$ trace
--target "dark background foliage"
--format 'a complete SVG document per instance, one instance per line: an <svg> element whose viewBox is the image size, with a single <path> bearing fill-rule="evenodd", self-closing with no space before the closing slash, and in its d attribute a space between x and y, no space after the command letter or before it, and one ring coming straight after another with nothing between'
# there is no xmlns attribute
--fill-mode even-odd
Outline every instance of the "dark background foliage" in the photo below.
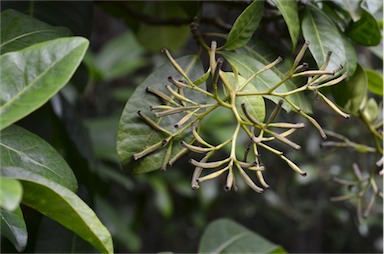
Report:
<svg viewBox="0 0 384 254"><path fill-rule="evenodd" d="M191 191L189 182L194 168L187 163L187 158L180 161L166 172L158 171L142 175L130 175L121 170L115 149L117 125L123 107L137 85L156 67L166 60L159 52L163 42L178 56L195 52L197 47L189 31L189 24L196 14L202 17L201 31L228 32L235 19L249 3L240 1L212 2L112 2L108 1L84 2L24 2L2 1L2 10L12 8L28 14L33 4L33 16L51 25L68 27L74 35L80 35L90 39L90 48L82 64L69 84L48 103L17 123L35 133L50 143L62 154L73 170L79 182L79 196L91 206L113 235L115 252L196 252L201 235L208 224L218 218L227 217L243 225L273 242L282 246L289 252L322 252L365 253L382 252L382 201L378 200L372 215L359 223L354 202L331 202L330 198L344 192L344 187L337 184L332 180L333 176L353 178L352 163L356 161L364 165L370 165L376 159L349 149L339 150L322 149L320 137L314 128L308 127L293 139L302 146L301 152L287 152L309 175L304 179L287 169L286 164L269 154L263 155L263 161L269 166L265 176L272 188L261 195L242 187L239 192L223 192L222 181L208 181L198 191ZM25 252L81 252L94 251L88 244L60 225L27 207L22 207L30 236ZM290 54L291 41L285 24L272 5L268 1L263 18L255 36L260 37L283 57ZM370 138L368 130L357 119L343 120L315 101L315 116L326 129L334 130L357 142L366 143ZM356 44L359 61L367 68L382 70L382 58L366 48ZM227 123L225 116L211 119L210 128L215 130L216 135L225 135ZM11 252L15 251L10 243L2 237L1 252ZM309 64L316 65L309 54L304 57ZM285 117L295 123L296 115L290 114ZM331 8L334 2L323 2L324 7ZM300 16L305 1L299 1ZM298 45L304 43L301 35ZM379 101L381 96L373 96Z"/></svg>

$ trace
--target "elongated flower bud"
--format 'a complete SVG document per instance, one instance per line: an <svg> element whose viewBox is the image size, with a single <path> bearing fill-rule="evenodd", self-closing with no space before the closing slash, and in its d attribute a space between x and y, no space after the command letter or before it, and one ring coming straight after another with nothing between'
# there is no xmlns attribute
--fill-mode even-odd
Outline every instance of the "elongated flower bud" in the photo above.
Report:
<svg viewBox="0 0 384 254"><path fill-rule="evenodd" d="M324 101L325 102L337 113L343 117L347 119L351 118L350 117L350 115L343 112L330 100L320 92L318 92L318 94Z"/></svg>
<svg viewBox="0 0 384 254"><path fill-rule="evenodd" d="M182 125L190 119L199 109L198 109L194 110L195 111L189 113L186 115L175 124L174 127L177 128Z"/></svg>
<svg viewBox="0 0 384 254"><path fill-rule="evenodd" d="M232 186L234 183L234 176L232 168L231 169L230 168L227 176L226 183L225 188L224 186L225 191L230 191L232 187Z"/></svg>
<svg viewBox="0 0 384 254"><path fill-rule="evenodd" d="M179 80L180 81L175 80L173 77L169 76L168 79L169 82L176 86L180 88L184 88L189 86L183 83L183 82Z"/></svg>
<svg viewBox="0 0 384 254"><path fill-rule="evenodd" d="M302 47L296 57L293 64L293 68L295 69L298 65L303 57L310 43L309 41L305 41L304 45Z"/></svg>
<svg viewBox="0 0 384 254"><path fill-rule="evenodd" d="M209 162L199 162L193 159L189 159L191 160L189 161L192 165L204 168L216 168L221 166L228 162L230 159L231 158L227 158L227 159L219 161Z"/></svg>
<svg viewBox="0 0 384 254"><path fill-rule="evenodd" d="M281 98L276 105L276 107L275 108L266 122L266 124L268 124L274 121L277 116L279 113L281 109L282 105L284 101Z"/></svg>
<svg viewBox="0 0 384 254"><path fill-rule="evenodd" d="M224 172L228 170L228 167L226 167L222 169L209 174L203 177L198 178L197 181L198 183L208 180L215 178L219 176Z"/></svg>
<svg viewBox="0 0 384 254"><path fill-rule="evenodd" d="M248 119L249 120L253 123L259 126L263 126L263 124L262 124L257 120L250 114L249 113L246 108L245 103L243 103L242 102L241 107L244 113Z"/></svg>
<svg viewBox="0 0 384 254"><path fill-rule="evenodd" d="M180 105L171 98L165 94L157 90L150 87L148 87L147 86L146 91L152 94L157 96L162 99L165 100L165 101L175 105L180 106Z"/></svg>
<svg viewBox="0 0 384 254"><path fill-rule="evenodd" d="M173 141L172 139L169 143L169 145L165 155L163 161L161 169L165 171L167 166L168 165L169 165L170 158L172 153L173 147Z"/></svg>
<svg viewBox="0 0 384 254"><path fill-rule="evenodd" d="M175 60L171 55L169 51L167 49L163 49L162 51L166 56L175 69L190 83L192 84L192 82L189 78L188 76L181 67Z"/></svg>
<svg viewBox="0 0 384 254"><path fill-rule="evenodd" d="M191 127L192 129L192 133L194 137L199 143L208 147L213 147L213 146L205 141L199 134L196 129L196 125L193 123Z"/></svg>
<svg viewBox="0 0 384 254"><path fill-rule="evenodd" d="M188 149L184 148L180 150L181 151L177 153L173 158L169 160L168 164L170 165L168 166L172 166L175 162L189 151Z"/></svg>
<svg viewBox="0 0 384 254"><path fill-rule="evenodd" d="M163 132L169 135L171 135L171 133L165 129L163 128L154 121L147 116L141 111L140 110L137 112L140 117L149 125L156 130Z"/></svg>
<svg viewBox="0 0 384 254"><path fill-rule="evenodd" d="M185 97L173 90L171 86L167 85L166 86L167 90L175 97L179 100L182 101L188 102L194 105L197 105L197 103Z"/></svg>
<svg viewBox="0 0 384 254"><path fill-rule="evenodd" d="M265 189L269 189L270 186L265 182L263 175L261 171L257 171L256 174L260 183Z"/></svg>
<svg viewBox="0 0 384 254"><path fill-rule="evenodd" d="M285 137L273 132L268 132L278 140L288 145L297 150L301 149L301 146L286 138Z"/></svg>
<svg viewBox="0 0 384 254"><path fill-rule="evenodd" d="M281 154L280 158L287 162L288 165L295 171L303 176L306 176L306 173L303 171L294 163L286 157L282 155Z"/></svg>
<svg viewBox="0 0 384 254"><path fill-rule="evenodd" d="M133 159L136 160L137 160L153 152L162 146L164 142L163 141L159 141L161 142L158 142L153 145L148 147L142 151L133 155Z"/></svg>
<svg viewBox="0 0 384 254"><path fill-rule="evenodd" d="M206 153L213 150L211 149L213 148L204 148L196 146L189 144L184 141L181 141L182 146L193 152L200 153Z"/></svg>
<svg viewBox="0 0 384 254"><path fill-rule="evenodd" d="M263 189L257 186L253 181L245 172L240 166L240 165L236 163L236 165L241 175L244 180L248 185L249 186L256 192L258 193L262 193L263 191Z"/></svg>

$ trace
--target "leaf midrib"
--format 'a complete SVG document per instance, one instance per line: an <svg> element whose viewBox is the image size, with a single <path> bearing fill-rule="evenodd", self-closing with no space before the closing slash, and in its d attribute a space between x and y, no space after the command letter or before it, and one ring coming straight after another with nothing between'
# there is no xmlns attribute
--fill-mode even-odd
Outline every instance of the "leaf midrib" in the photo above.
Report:
<svg viewBox="0 0 384 254"><path fill-rule="evenodd" d="M61 61L67 57L75 50L81 46L81 44L79 44L79 45L71 49L68 54L66 54L57 61L55 62L46 69L33 80L30 84L26 86L15 95L12 99L8 101L0 107L0 115L11 105L21 97L27 92L34 87L33 85L39 81L45 74L51 71L51 69L61 62Z"/></svg>
<svg viewBox="0 0 384 254"><path fill-rule="evenodd" d="M244 232L230 238L225 242L223 243L210 253L211 254L216 254L220 253L233 243L239 240L240 239L250 235L252 234L249 232Z"/></svg>

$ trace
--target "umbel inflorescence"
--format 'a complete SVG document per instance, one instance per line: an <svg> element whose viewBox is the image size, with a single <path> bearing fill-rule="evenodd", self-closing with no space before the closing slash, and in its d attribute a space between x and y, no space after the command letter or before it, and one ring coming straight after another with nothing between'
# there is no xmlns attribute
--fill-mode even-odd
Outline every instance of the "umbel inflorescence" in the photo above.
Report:
<svg viewBox="0 0 384 254"><path fill-rule="evenodd" d="M216 58L217 50L217 43L213 41L209 50L210 66L207 72L196 81L192 81L167 50L163 51L172 65L184 79L180 80L168 76L169 82L166 86L166 93L147 86L146 92L159 98L163 102L159 105L150 105L153 116L145 115L142 110L137 112L145 123L165 137L162 140L133 155L133 160L139 160L159 149L166 149L162 165L163 170L188 152L200 154L199 159L191 158L189 162L195 167L191 184L193 189L198 189L201 182L226 174L225 190L237 189L235 176L239 175L254 191L261 193L264 188L270 188L263 176L264 166L260 160L260 148L274 154L296 172L304 176L307 174L283 153L270 145L271 141L275 140L283 143L298 151L301 146L290 140L289 136L296 131L304 127L304 123L275 122L283 103L287 103L294 111L307 119L319 132L322 138L326 138L326 134L317 121L306 113L290 99L291 95L308 91L312 91L336 112L347 119L349 115L343 112L318 89L331 86L337 84L348 76L347 72L332 79L335 74L341 71L342 67L332 71L326 70L332 52L329 52L323 66L316 70L308 70L308 64L300 62L310 42L305 42L298 54L290 70L281 81L265 90L260 90L251 83L253 78L278 64L282 61L281 57L255 72L250 77L245 78L232 66L232 72L226 72L222 70L223 58ZM214 113L219 107L224 107L232 112L236 127L231 137L218 145L209 144L199 133L205 117ZM181 119L173 124L176 130L172 132L160 126L154 119L168 116L182 113ZM290 79L301 76L307 78L303 85L286 92L278 92L277 89ZM182 148L177 154L172 156L172 145L187 131L191 131L193 137L192 141L181 140ZM267 118L265 113L264 96L275 97L279 98L273 111ZM249 139L244 155L239 157L237 151L240 144L238 138L241 133L245 133ZM197 102L187 96L187 89L199 93L207 98L206 103ZM215 154L222 150L226 146L230 146L230 152L226 158L218 160L213 159ZM198 86L209 78L212 82L212 90L204 89ZM260 185L257 185L253 179L255 175Z"/></svg>

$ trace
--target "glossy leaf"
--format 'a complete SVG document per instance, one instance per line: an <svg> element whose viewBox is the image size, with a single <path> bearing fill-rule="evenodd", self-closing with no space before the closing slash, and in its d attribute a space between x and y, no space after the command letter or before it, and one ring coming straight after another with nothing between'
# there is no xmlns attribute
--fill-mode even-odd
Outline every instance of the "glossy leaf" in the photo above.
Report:
<svg viewBox="0 0 384 254"><path fill-rule="evenodd" d="M0 208L4 208L4 209L9 211L13 211L18 207L21 200L23 191L21 185L18 180L1 177L0 178Z"/></svg>
<svg viewBox="0 0 384 254"><path fill-rule="evenodd" d="M343 45L345 50L346 56L346 60L347 64L346 66L342 66L344 67L343 70L349 72L349 75L353 75L357 67L358 61L356 51L349 38L343 34L342 35Z"/></svg>
<svg viewBox="0 0 384 254"><path fill-rule="evenodd" d="M239 114L244 121L248 119L241 108L241 104L244 103L249 114L253 116L257 121L263 122L265 117L266 112L265 109L265 105L263 97L259 95L254 95L250 96L243 96L237 97L235 102L237 110ZM235 91L247 80L239 75L235 77L234 73L230 72L224 73L226 80L231 86ZM258 92L258 89L253 84L250 83L245 87L240 91L249 93L254 92Z"/></svg>
<svg viewBox="0 0 384 254"><path fill-rule="evenodd" d="M256 233L255 233L233 221L228 219L219 219L208 225L201 238L199 245L198 253L216 253L214 254L223 253L286 253L282 247L272 243Z"/></svg>
<svg viewBox="0 0 384 254"><path fill-rule="evenodd" d="M362 10L362 14L360 19L355 22L351 22L344 33L351 38L355 42L365 46L374 46L379 44L381 40L381 31L375 18L366 10Z"/></svg>
<svg viewBox="0 0 384 254"><path fill-rule="evenodd" d="M300 23L298 13L297 2L294 0L273 0L273 1L282 15L288 28L292 43L292 51L294 51L299 37L300 27Z"/></svg>
<svg viewBox="0 0 384 254"><path fill-rule="evenodd" d="M7 237L13 244L17 251L21 252L26 248L28 238L28 234L25 222L23 217L22 210L18 206L13 212L0 208L1 231L1 235Z"/></svg>
<svg viewBox="0 0 384 254"><path fill-rule="evenodd" d="M367 69L363 70L365 71L368 81L368 87L369 91L378 95L383 95L383 77L377 72L373 70Z"/></svg>
<svg viewBox="0 0 384 254"><path fill-rule="evenodd" d="M226 43L221 47L226 50L233 50L241 47L247 44L247 43L251 38L253 34L257 28L261 19L263 15L264 5L264 1L253 1L239 16L236 20L231 30L228 35Z"/></svg>
<svg viewBox="0 0 384 254"><path fill-rule="evenodd" d="M353 21L357 21L361 16L361 10L360 6L361 2L360 0L336 0L332 1L335 2L337 4L342 8L348 12Z"/></svg>
<svg viewBox="0 0 384 254"><path fill-rule="evenodd" d="M255 72L261 69L266 65L270 63L264 58L255 51L249 48L248 47L249 51L258 56L264 61L262 62L255 58L253 54L251 58L250 56L243 54L231 52L220 52L230 64L235 67L240 74L245 78L249 77ZM261 73L254 78L250 83L254 85L258 91L263 91L267 90L280 82L284 76L284 75L277 67L273 67L266 71ZM291 99L291 100L305 112L311 112L311 107L306 97L302 94L295 94L287 97ZM277 92L286 92L295 89L296 85L292 81L287 81L275 90ZM275 96L263 96L266 98L276 103L278 102L280 98ZM291 106L285 102L282 107L287 111L291 111Z"/></svg>
<svg viewBox="0 0 384 254"><path fill-rule="evenodd" d="M375 99L371 98L370 98L364 107L363 112L364 115L367 120L372 123L378 118L379 114L379 107Z"/></svg>
<svg viewBox="0 0 384 254"><path fill-rule="evenodd" d="M94 246L101 252L106 253L113 253L112 239L109 232L99 220L94 212L74 193L70 190L42 176L22 168L10 167L1 167L1 175L12 178L19 179L25 189L22 202L26 205L53 219L74 232Z"/></svg>
<svg viewBox="0 0 384 254"><path fill-rule="evenodd" d="M1 81L0 86L1 90L0 99L0 127L3 129L27 115L44 104L61 88L68 82L81 62L89 43L85 38L79 37L70 37L68 38L61 38L33 45L20 51L12 52L0 56L0 63L2 67L0 70Z"/></svg>
<svg viewBox="0 0 384 254"><path fill-rule="evenodd" d="M119 122L117 136L117 152L119 156L120 162L125 169L133 173L138 174L160 169L167 149L160 149L136 161L132 159L133 154L140 152L146 148L164 139L166 136L150 127L136 114L140 110L167 130L173 132L177 130L173 125L181 119L182 115L178 114L160 118L152 117L153 113L149 110L151 105L157 105L162 103L157 97L146 92L146 88L149 87L163 92L167 94L168 92L164 86L169 83L167 79L170 75L177 80L182 78L180 75L169 62L168 62L157 69L144 80L137 88L126 104ZM188 74L191 80L195 80L204 74L199 58L196 56L186 56L175 60ZM201 103L205 100L205 96L193 91L185 90L184 92L187 97L197 102ZM180 141L174 140L172 156L175 155L181 148ZM181 139L189 139L190 132L188 129ZM205 85L203 84L199 86L204 89Z"/></svg>
<svg viewBox="0 0 384 254"><path fill-rule="evenodd" d="M365 9L373 15L377 12L383 7L383 3L382 1L374 0L364 0L361 5L361 7Z"/></svg>
<svg viewBox="0 0 384 254"><path fill-rule="evenodd" d="M0 152L1 166L7 166L24 168L49 180L65 187L75 192L77 188L77 181L72 171L66 162L55 149L42 139L34 134L20 127L13 125L1 131Z"/></svg>
<svg viewBox="0 0 384 254"><path fill-rule="evenodd" d="M17 11L10 9L4 11L0 14L1 24L1 39L0 50L1 54L7 53L7 52L20 50L24 48L32 45L38 43L50 40L60 37L70 36L71 34L70 30L64 27L57 27L49 25L34 18L28 15L23 14Z"/></svg>
<svg viewBox="0 0 384 254"><path fill-rule="evenodd" d="M319 68L321 67L325 61L328 52L331 51L332 55L328 65L327 70L332 71L339 68L340 65L344 66L347 71L349 68L349 64L346 60L346 54L342 37L337 28L331 20L319 9L307 8L305 11L304 16L302 22L302 30L305 40L310 41L309 49L316 62Z"/></svg>
<svg viewBox="0 0 384 254"><path fill-rule="evenodd" d="M360 108L363 101L366 95L367 89L367 79L366 75L364 71L360 65L358 65L355 72L353 76L346 81L342 81L342 82L332 87L331 90L337 104L343 108L347 112L352 114L356 114Z"/></svg>

